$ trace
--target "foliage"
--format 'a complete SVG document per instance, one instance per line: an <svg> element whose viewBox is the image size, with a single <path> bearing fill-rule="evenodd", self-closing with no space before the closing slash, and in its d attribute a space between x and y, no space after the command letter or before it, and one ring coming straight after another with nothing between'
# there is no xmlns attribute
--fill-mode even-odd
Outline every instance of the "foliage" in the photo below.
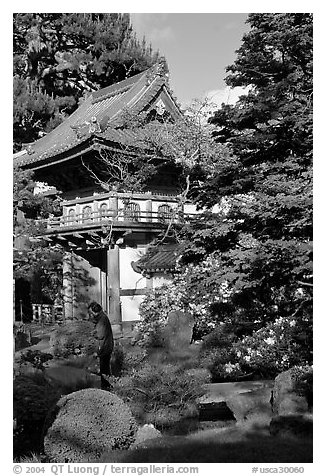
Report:
<svg viewBox="0 0 326 476"><path fill-rule="evenodd" d="M47 414L60 396L58 389L53 386L47 381L43 375L37 374L32 375L19 375L14 379L13 388L13 405L14 411L13 415L16 423L16 428L14 431L14 452L15 456L27 455L31 451L40 452L42 445L41 436L44 423Z"/></svg>
<svg viewBox="0 0 326 476"><path fill-rule="evenodd" d="M312 359L312 327L309 313L303 318L298 318L294 316L287 318L279 318L272 322L268 323L263 327L239 338L232 334L233 325L222 324L205 337L201 352L201 363L211 372L213 381L234 380L253 375L257 378L274 378L277 374L294 366L307 365Z"/></svg>
<svg viewBox="0 0 326 476"><path fill-rule="evenodd" d="M119 150L110 151L98 145L97 150L100 160L104 165L100 172L96 166L83 164L102 189L110 191L115 190L133 192L155 190L156 186L162 186L162 176L169 177L169 187L179 190L178 199L181 207L200 187L199 179L202 172L199 163L207 169L214 168L214 157L228 157L230 152L227 146L215 143L211 135L211 129L207 124L203 126L201 107L192 105L187 110L186 114L182 115L180 110L172 116L166 111L161 117L151 109L136 113L126 107L121 114L121 129L129 131L121 141ZM164 57L159 62L154 68L168 70Z"/></svg>
<svg viewBox="0 0 326 476"><path fill-rule="evenodd" d="M200 339L204 335L210 333L216 326L221 316L214 315L211 311L213 307L217 303L221 303L221 307L224 305L230 293L228 286L223 283L219 288L212 278L218 267L218 263L213 253L206 258L200 261L183 266L176 272L172 281L150 291L142 302L140 308L141 321L137 326L139 337L136 339L139 344L148 347L162 346L162 337L161 332L163 327L170 312L177 310L191 313L195 317L194 336L196 339Z"/></svg>
<svg viewBox="0 0 326 476"><path fill-rule="evenodd" d="M238 358L238 361L243 368L253 371L264 377L274 377L279 373L288 369L295 365L304 365L312 361L312 327L310 317L306 315L306 318L279 318L257 331L253 332L252 336L247 336L235 344L233 348Z"/></svg>
<svg viewBox="0 0 326 476"><path fill-rule="evenodd" d="M15 351L19 351L20 350L30 346L31 345L31 341L29 333L25 331L27 330L22 326L14 324L13 332L15 341Z"/></svg>
<svg viewBox="0 0 326 476"><path fill-rule="evenodd" d="M135 340L138 345L146 347L161 347L163 344L163 340L162 329L163 329L168 316L171 311L179 309L180 303L178 293L177 295L174 288L172 291L170 286L166 284L158 288L153 288L146 296L140 305L139 312L142 320L135 326L136 333Z"/></svg>
<svg viewBox="0 0 326 476"><path fill-rule="evenodd" d="M50 360L54 359L53 358L52 354L46 353L36 350L30 350L30 349L26 351L28 352L22 354L21 357L21 363L31 363L33 367L39 370L43 370L45 369L45 365L44 364Z"/></svg>
<svg viewBox="0 0 326 476"><path fill-rule="evenodd" d="M312 408L313 404L313 366L296 366L292 368L292 372L291 377L295 380L295 385L294 390L300 395L306 398L308 404L308 408Z"/></svg>
<svg viewBox="0 0 326 476"><path fill-rule="evenodd" d="M215 127L214 136L217 142L231 148L232 154L212 156L212 165L204 161L199 174L200 185L193 196L199 205L206 210L177 235L184 246L179 272L186 280L186 289L191 302L204 304L210 323L224 322L233 326L232 331L238 336L240 347L242 337L248 336L245 346L259 347L260 337L272 330L278 332L278 322L296 322L296 336L289 332L288 345L293 348L292 355L294 360L311 362L312 295L312 54L312 14L271 14L250 14L248 19L251 29L244 37L234 64L228 68L229 74L226 79L228 86L248 86L249 93L241 97L234 106L223 105L209 121ZM276 372L266 354L267 361L261 361L262 371ZM292 358L280 343L276 359ZM210 269L207 273L200 273L202 264L211 260ZM245 366L233 356L232 366ZM305 344L298 343L300 333L305 334ZM196 296L203 296L200 302Z"/></svg>
<svg viewBox="0 0 326 476"><path fill-rule="evenodd" d="M32 452L30 455L31 456L27 456L19 458L15 458L14 461L14 462L30 464L31 463L42 463L46 462L42 456Z"/></svg>
<svg viewBox="0 0 326 476"><path fill-rule="evenodd" d="M45 452L51 461L59 463L74 462L78 463L91 462L99 458L106 449L119 449L128 448L133 441L136 428L135 420L126 404L114 394L98 389L87 389L73 393L61 398L56 405L56 415L46 434L44 441Z"/></svg>
<svg viewBox="0 0 326 476"><path fill-rule="evenodd" d="M176 364L156 363L158 364L145 363L142 366L132 370L113 382L113 388L115 392L129 404L137 420L141 423L151 423L157 426L171 426L183 418L196 415L196 410L195 399L203 394L203 384L208 382L208 374L203 370L196 370L192 369L186 370L182 367Z"/></svg>
<svg viewBox="0 0 326 476"><path fill-rule="evenodd" d="M216 327L208 334L204 336L203 341L201 347L201 354L205 353L208 351L217 349L228 349L236 339L235 334L231 331L233 331L233 327L229 325L224 323L216 324Z"/></svg>
<svg viewBox="0 0 326 476"><path fill-rule="evenodd" d="M22 144L32 142L51 130L75 110L87 91L94 91L110 85L140 72L155 63L157 56L144 40L140 42L132 31L129 14L101 13L16 13L14 17L14 127L15 150L19 150Z"/></svg>
<svg viewBox="0 0 326 476"><path fill-rule="evenodd" d="M67 357L73 355L83 356L84 355L91 355L96 352L98 347L96 338L93 335L94 326L91 322L79 320L81 321L70 321L61 326L52 333L50 339L50 345L52 353L56 357Z"/></svg>
<svg viewBox="0 0 326 476"><path fill-rule="evenodd" d="M265 14L250 14L248 20L251 30L244 35L241 47L237 51L237 57L233 65L227 67L229 74L226 78L226 83L230 86L248 86L250 90L248 96L243 96L235 106L225 106L217 112L211 121L220 127L215 133L220 140L230 142L237 156L241 157L245 171L249 165L282 161L290 156L298 158L311 157L312 141L312 27L313 19L311 13L285 13L279 14L267 13Z"/></svg>
<svg viewBox="0 0 326 476"><path fill-rule="evenodd" d="M14 279L22 278L30 283L33 302L46 303L52 303L59 294L62 287L62 260L63 252L61 247L51 245L46 241L39 238L45 227L45 220L51 215L59 215L61 211L59 197L51 198L40 195L34 195L34 188L35 184L32 171L25 171L15 166L13 175L14 181L13 199L14 203L14 237L15 241L14 248Z"/></svg>

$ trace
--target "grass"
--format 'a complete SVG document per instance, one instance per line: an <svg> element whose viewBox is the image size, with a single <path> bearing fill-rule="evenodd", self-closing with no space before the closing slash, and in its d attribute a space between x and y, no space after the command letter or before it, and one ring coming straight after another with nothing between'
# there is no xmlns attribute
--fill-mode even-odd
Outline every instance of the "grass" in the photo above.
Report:
<svg viewBox="0 0 326 476"><path fill-rule="evenodd" d="M163 437L149 442L144 446L128 451L110 452L101 458L100 462L129 463L252 463L312 463L312 440L295 438L273 437L269 434L267 421L263 418L235 425L227 428L203 430L184 437Z"/></svg>

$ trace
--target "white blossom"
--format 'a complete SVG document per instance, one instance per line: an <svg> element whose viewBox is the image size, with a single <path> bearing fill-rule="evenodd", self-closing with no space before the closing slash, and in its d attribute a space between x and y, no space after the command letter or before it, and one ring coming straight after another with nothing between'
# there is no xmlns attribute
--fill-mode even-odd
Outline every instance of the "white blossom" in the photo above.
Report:
<svg viewBox="0 0 326 476"><path fill-rule="evenodd" d="M273 345L275 343L275 339L274 339L270 337L269 337L265 339L264 338L264 342L265 342L269 345Z"/></svg>

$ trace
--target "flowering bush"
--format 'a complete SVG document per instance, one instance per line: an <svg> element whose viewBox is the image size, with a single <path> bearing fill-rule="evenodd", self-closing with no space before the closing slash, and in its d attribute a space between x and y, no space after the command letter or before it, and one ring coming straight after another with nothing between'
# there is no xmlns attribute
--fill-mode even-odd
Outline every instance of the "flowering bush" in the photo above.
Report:
<svg viewBox="0 0 326 476"><path fill-rule="evenodd" d="M312 361L311 343L312 337L311 320L307 317L300 317L293 316L279 318L249 335L242 337L236 337L232 330L232 325L222 323L216 326L215 330L204 338L201 354L201 362L211 373L213 381L236 380L251 375L264 378L274 378L277 374L294 366L302 366L309 365Z"/></svg>
<svg viewBox="0 0 326 476"><path fill-rule="evenodd" d="M297 319L294 317L281 317L250 335L245 337L233 345L233 350L242 369L249 370L259 373L262 377L273 377L278 373L286 370L295 365L303 365L311 363L312 359L311 344L312 335L311 324L308 319L303 318Z"/></svg>
<svg viewBox="0 0 326 476"><path fill-rule="evenodd" d="M155 347L162 345L162 341L161 330L165 323L168 316L171 311L180 310L184 312L189 312L195 317L195 334L199 338L215 329L217 317L212 311L214 303L227 300L231 292L226 281L220 285L213 281L207 286L207 279L213 272L214 268L218 267L218 259L214 256L210 256L198 264L190 264L183 268L182 273L176 273L172 281L152 290L145 298L140 307L140 311L141 321L137 328L140 336L136 339L140 345ZM202 285L205 276L205 286Z"/></svg>
<svg viewBox="0 0 326 476"><path fill-rule="evenodd" d="M210 371L212 380L214 382L232 381L236 381L243 376L243 372L234 352L233 352L232 348L221 348L223 349L215 348L203 354L201 361L202 365Z"/></svg>

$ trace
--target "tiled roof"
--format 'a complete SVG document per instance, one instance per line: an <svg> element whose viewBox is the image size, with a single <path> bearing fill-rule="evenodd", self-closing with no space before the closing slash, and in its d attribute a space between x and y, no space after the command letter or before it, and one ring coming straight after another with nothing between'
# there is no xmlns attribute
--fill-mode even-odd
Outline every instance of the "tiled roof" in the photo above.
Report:
<svg viewBox="0 0 326 476"><path fill-rule="evenodd" d="M138 268L143 272L147 272L149 273L163 271L174 271L178 257L181 255L181 251L180 247L176 244L170 244L166 245L159 246L149 252L136 263Z"/></svg>
<svg viewBox="0 0 326 476"><path fill-rule="evenodd" d="M167 76L162 68L162 63L158 63L151 68L134 76L90 94L73 114L66 119L52 131L27 147L25 153L19 153L14 155L14 163L20 166L37 164L45 159L50 159L85 142L92 137L103 139L115 143L120 143L130 138L130 132L120 129L122 122L122 113L125 108L132 110L136 114L144 110L159 93L162 88L167 92L176 108L179 109L167 85Z"/></svg>

